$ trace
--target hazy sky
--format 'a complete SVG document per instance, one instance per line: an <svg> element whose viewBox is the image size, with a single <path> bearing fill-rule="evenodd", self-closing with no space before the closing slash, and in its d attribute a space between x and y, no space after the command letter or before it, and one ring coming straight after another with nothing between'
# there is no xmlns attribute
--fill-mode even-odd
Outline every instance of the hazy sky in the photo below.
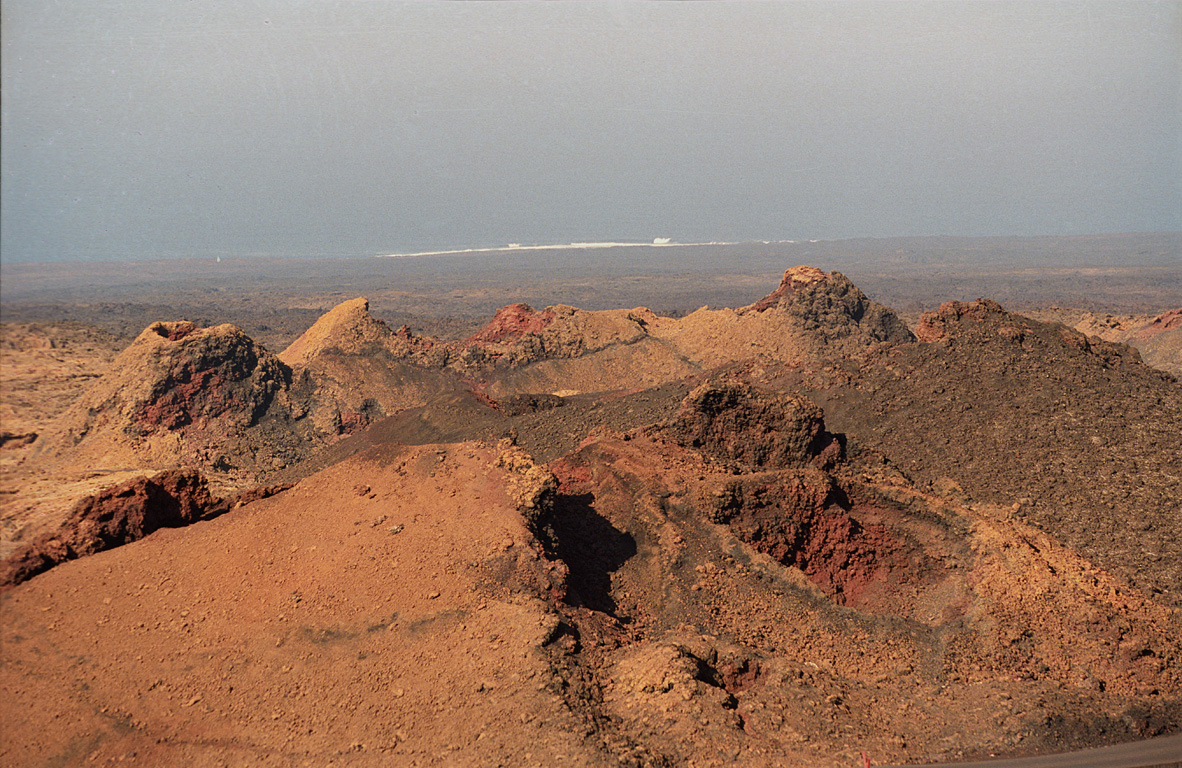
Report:
<svg viewBox="0 0 1182 768"><path fill-rule="evenodd" d="M443 3L154 0L89 1L4 0L2 26L2 255L5 260L95 259L225 254L360 255L486 245L604 240L727 241L917 235L1071 234L1182 229L1182 4L1177 2L703 3Z"/></svg>

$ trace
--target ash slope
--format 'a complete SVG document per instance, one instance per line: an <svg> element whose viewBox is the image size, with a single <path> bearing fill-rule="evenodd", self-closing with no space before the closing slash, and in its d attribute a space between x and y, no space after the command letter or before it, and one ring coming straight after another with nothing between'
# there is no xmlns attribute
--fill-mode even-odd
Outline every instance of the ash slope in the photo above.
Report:
<svg viewBox="0 0 1182 768"><path fill-rule="evenodd" d="M1040 528L1107 570L1115 571L1175 606L1182 604L1182 547L1174 533L1182 524L1182 390L1172 376L1142 364L1135 349L1088 336L1061 325L1043 323L1006 312L994 302L949 303L922 318L918 342L874 351L838 375L765 377L769 386L800 388L823 407L833 428L850 434L854 443L887 453L907 475L929 487L953 488L964 497L1011 506L1015 518Z"/></svg>

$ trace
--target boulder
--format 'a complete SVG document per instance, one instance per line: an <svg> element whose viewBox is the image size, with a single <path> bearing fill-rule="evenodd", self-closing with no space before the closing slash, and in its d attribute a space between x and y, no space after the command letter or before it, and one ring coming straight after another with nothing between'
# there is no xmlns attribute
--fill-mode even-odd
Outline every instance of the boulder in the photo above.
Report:
<svg viewBox="0 0 1182 768"><path fill-rule="evenodd" d="M764 392L742 383L727 382L720 384L706 383L693 390L683 401L677 413L665 429L676 441L724 462L733 462L747 469L777 469L810 465L831 466L839 462L843 456L842 438L825 432L822 409L806 398L786 393Z"/></svg>

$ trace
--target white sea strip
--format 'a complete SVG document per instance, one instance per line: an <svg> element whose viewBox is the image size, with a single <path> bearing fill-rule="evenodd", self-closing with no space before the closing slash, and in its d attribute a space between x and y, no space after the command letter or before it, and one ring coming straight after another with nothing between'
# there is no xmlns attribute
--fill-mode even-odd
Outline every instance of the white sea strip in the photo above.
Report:
<svg viewBox="0 0 1182 768"><path fill-rule="evenodd" d="M717 241L684 243L670 241L666 238L658 238L652 242L576 242L564 244L530 245L510 244L506 246L387 254L376 254L375 258L406 258L447 255L508 252L539 250L572 250L603 249L623 247L652 247L657 248L670 247L711 246L738 245L756 242L766 245L798 242L793 240L732 242Z"/></svg>

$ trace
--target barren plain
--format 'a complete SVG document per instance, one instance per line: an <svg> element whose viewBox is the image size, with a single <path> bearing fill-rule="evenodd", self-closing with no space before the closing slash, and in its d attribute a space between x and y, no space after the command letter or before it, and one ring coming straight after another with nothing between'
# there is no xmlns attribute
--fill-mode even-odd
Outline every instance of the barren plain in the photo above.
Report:
<svg viewBox="0 0 1182 768"><path fill-rule="evenodd" d="M1182 235L908 240L611 250L593 259L563 251L412 259L3 265L0 352L0 581L0 716L4 765L765 765L836 766L908 764L1042 754L1146 740L1175 746L1182 718L1182 394L1179 369Z"/></svg>

